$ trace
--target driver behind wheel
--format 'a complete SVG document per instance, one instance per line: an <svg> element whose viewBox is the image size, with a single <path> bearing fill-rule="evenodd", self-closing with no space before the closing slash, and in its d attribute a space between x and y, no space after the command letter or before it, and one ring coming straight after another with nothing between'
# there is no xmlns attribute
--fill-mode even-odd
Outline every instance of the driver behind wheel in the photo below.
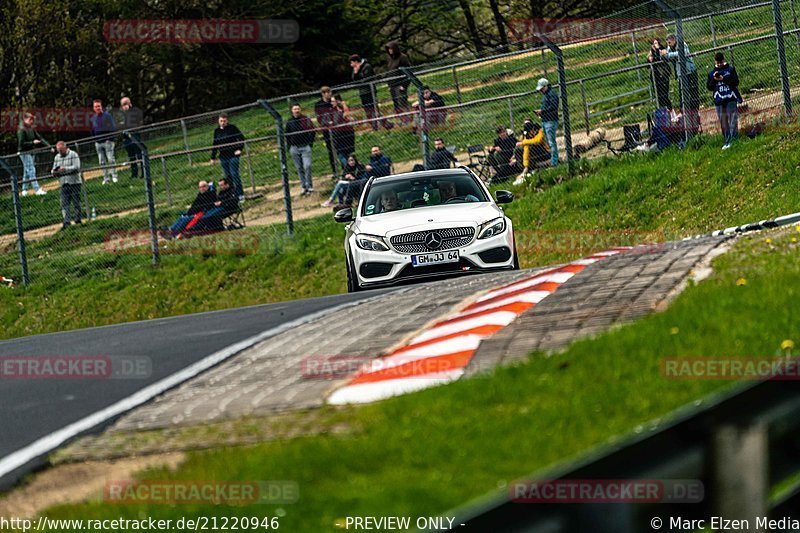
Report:
<svg viewBox="0 0 800 533"><path fill-rule="evenodd" d="M440 181L437 185L440 192L441 203L448 203L449 200L454 199L460 199L465 202L479 202L478 198L470 194L463 196L458 196L457 193L455 183L451 181Z"/></svg>
<svg viewBox="0 0 800 533"><path fill-rule="evenodd" d="M397 192L392 190L382 192L380 200L382 210L380 211L385 212L394 211L401 208L398 197Z"/></svg>

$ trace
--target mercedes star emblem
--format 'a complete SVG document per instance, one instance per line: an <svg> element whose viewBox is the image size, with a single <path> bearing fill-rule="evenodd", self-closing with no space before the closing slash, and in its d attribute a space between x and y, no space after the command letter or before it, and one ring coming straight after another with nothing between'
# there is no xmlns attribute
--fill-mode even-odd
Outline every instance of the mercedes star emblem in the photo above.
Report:
<svg viewBox="0 0 800 533"><path fill-rule="evenodd" d="M441 235L435 232L431 232L425 236L424 243L428 249L433 250L439 249L443 242Z"/></svg>

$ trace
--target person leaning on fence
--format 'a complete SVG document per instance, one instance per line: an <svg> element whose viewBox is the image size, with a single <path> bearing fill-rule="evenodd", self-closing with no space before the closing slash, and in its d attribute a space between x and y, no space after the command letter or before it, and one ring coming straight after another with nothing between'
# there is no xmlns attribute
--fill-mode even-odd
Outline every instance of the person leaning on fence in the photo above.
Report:
<svg viewBox="0 0 800 533"><path fill-rule="evenodd" d="M35 121L34 115L26 111L22 116L17 132L18 146L18 154L23 165L22 196L27 196L29 187L33 188L36 195L45 195L46 193L39 185L37 180L35 164L35 155L34 151L40 148L50 146L48 142L37 132L34 125Z"/></svg>
<svg viewBox="0 0 800 533"><path fill-rule="evenodd" d="M213 185L203 180L198 183L198 193L185 214L181 214L176 222L172 225L164 236L168 238L175 237L187 229L191 229L207 211L213 208L214 204L217 200L217 195Z"/></svg>
<svg viewBox="0 0 800 533"><path fill-rule="evenodd" d="M115 153L115 145L113 137L117 130L117 125L112 115L103 109L103 101L96 98L93 102L93 114L90 119L91 133L94 139L95 147L98 157L99 164L102 168L103 176L103 184L109 183L109 181L118 182L118 174L116 166Z"/></svg>
<svg viewBox="0 0 800 533"><path fill-rule="evenodd" d="M233 124L229 122L227 113L221 113L218 118L218 126L214 131L211 156L211 163L213 164L218 154L221 166L225 177L228 178L228 182L233 188L240 201L244 201L244 194L239 172L240 160L240 156L244 147L245 138L241 131Z"/></svg>
<svg viewBox="0 0 800 533"><path fill-rule="evenodd" d="M339 204L351 204L357 189L360 191L360 187L368 178L366 167L358 161L356 154L352 153L349 156L345 164L341 179L337 183L329 199L320 205L323 207L329 207L333 206L335 201Z"/></svg>
<svg viewBox="0 0 800 533"><path fill-rule="evenodd" d="M329 86L324 86L320 88L321 99L315 103L314 108L318 125L322 130L322 134L328 155L329 162L332 172L332 178L335 178L338 173L336 164L337 156L332 141L330 128L332 124L332 119L331 115L333 106L331 105L332 92Z"/></svg>
<svg viewBox="0 0 800 533"><path fill-rule="evenodd" d="M401 122L405 124L411 122L412 118L408 115L409 107L407 90L408 86L408 81L404 75L399 69L401 67L410 67L411 63L407 55L402 52L398 42L392 41L387 43L385 49L387 54L386 77L398 79L389 79L388 84L394 108L394 113L398 115Z"/></svg>
<svg viewBox="0 0 800 533"><path fill-rule="evenodd" d="M348 156L355 151L355 130L350 121L350 114L348 106L339 94L330 97L332 106L330 115L331 119L331 139L336 151L336 154L343 169L347 164Z"/></svg>
<svg viewBox="0 0 800 533"><path fill-rule="evenodd" d="M316 133L312 120L302 113L300 104L293 104L291 108L292 117L287 121L285 131L290 153L299 177L302 189L302 195L313 194L312 167L312 147Z"/></svg>
<svg viewBox="0 0 800 533"><path fill-rule="evenodd" d="M651 67L653 83L657 99L657 104L659 108L664 108L671 109L672 105L669 94L670 88L671 67L662 53L666 49L662 44L660 39L654 38L651 44L650 50L647 57Z"/></svg>
<svg viewBox="0 0 800 533"><path fill-rule="evenodd" d="M374 86L367 81L375 77L373 66L357 54L352 54L349 58L350 65L352 69L352 74L351 78L354 83L359 83L359 94L361 102L367 117L373 130L377 131L379 127L379 122L385 129L391 129L395 125L386 118L380 119L380 112L373 93Z"/></svg>
<svg viewBox="0 0 800 533"><path fill-rule="evenodd" d="M56 145L57 152L55 156L51 172L53 176L58 177L61 190L61 203L63 222L62 229L69 227L72 219L71 207L75 208L74 215L76 224L81 224L81 208L80 195L82 182L80 172L81 165L79 156L76 152L69 149L64 141L58 141Z"/></svg>
<svg viewBox="0 0 800 533"><path fill-rule="evenodd" d="M375 177L382 177L389 176L392 172L392 160L382 152L381 147L376 145L371 148L371 152L369 162L365 167L368 174Z"/></svg>
<svg viewBox="0 0 800 533"><path fill-rule="evenodd" d="M687 97L685 102L681 93L681 107L686 109L686 117L683 118L688 135L698 132L700 126L699 109L700 105L699 84L697 70L693 59L690 55L690 51L688 46L684 41L684 49L686 69L686 87ZM669 35L667 38L667 49L661 51L662 57L673 62L675 75L678 80L678 86L680 89L680 79L682 71L679 59L679 52L675 35Z"/></svg>
<svg viewBox="0 0 800 533"><path fill-rule="evenodd" d="M542 121L542 128L548 145L550 149L550 162L552 167L558 166L559 161L557 143L558 116L559 98L555 91L552 88L549 81L545 78L540 78L535 89L542 94L542 96L540 108L535 111L536 115L540 117Z"/></svg>
<svg viewBox="0 0 800 533"><path fill-rule="evenodd" d="M504 125L498 125L495 129L495 133L498 135L489 151L487 159L490 166L494 169L496 178L502 179L507 178L516 173L517 169L517 162L514 156L515 149L518 141L514 135L508 131Z"/></svg>
<svg viewBox="0 0 800 533"><path fill-rule="evenodd" d="M727 150L738 135L738 105L742 100L738 87L739 79L736 69L725 61L724 55L718 51L714 56L715 66L708 74L707 85L708 90L712 92L714 102L719 120L724 142L722 150Z"/></svg>
<svg viewBox="0 0 800 533"><path fill-rule="evenodd" d="M424 117L427 132L429 128L431 128L445 123L447 116L447 111L444 99L437 93L427 87L423 87ZM413 131L416 132L419 127L419 123L420 119L419 114L414 114L414 122ZM419 102L416 102L411 105L415 110L419 109Z"/></svg>
<svg viewBox="0 0 800 533"><path fill-rule="evenodd" d="M131 179L137 179L139 175L139 166L142 156L141 150L139 146L141 143L140 131L130 131L143 126L143 112L137 107L133 105L131 99L127 96L120 99L121 116L119 126L123 133L123 145L127 153L131 170Z"/></svg>
<svg viewBox="0 0 800 533"><path fill-rule="evenodd" d="M224 230L223 220L227 217L237 212L240 208L239 199L235 189L228 178L220 178L218 182L219 188L216 201L213 204L197 221L196 225L192 229L199 231L220 231Z"/></svg>

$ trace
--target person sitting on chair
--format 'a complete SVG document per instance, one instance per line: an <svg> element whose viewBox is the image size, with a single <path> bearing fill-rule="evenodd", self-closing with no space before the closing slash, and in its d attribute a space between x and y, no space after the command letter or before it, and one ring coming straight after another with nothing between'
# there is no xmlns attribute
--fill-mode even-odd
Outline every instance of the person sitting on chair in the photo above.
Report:
<svg viewBox="0 0 800 533"><path fill-rule="evenodd" d="M217 200L217 195L213 185L208 182L203 180L198 183L198 194L190 206L185 214L181 214L176 222L169 229L168 237L173 237L181 233L186 229L191 229L205 212L212 208Z"/></svg>
<svg viewBox="0 0 800 533"><path fill-rule="evenodd" d="M240 209L238 196L235 190L231 186L227 178L220 178L219 183L219 190L217 198L212 207L201 216L195 226L196 229L202 231L220 231L224 230L223 220L227 217L235 213Z"/></svg>
<svg viewBox="0 0 800 533"><path fill-rule="evenodd" d="M523 129L523 140L517 143L517 147L522 147L523 151L522 160L523 171L522 176L526 177L530 172L531 156L534 162L538 162L547 161L550 156L550 149L545 138L543 130L529 118L524 120Z"/></svg>
<svg viewBox="0 0 800 533"><path fill-rule="evenodd" d="M337 183L329 199L320 205L323 207L330 207L334 205L333 201L337 201L339 205L345 204L350 205L355 194L355 190L365 183L368 177L365 166L359 162L355 153L351 153L347 159L341 178Z"/></svg>
<svg viewBox="0 0 800 533"><path fill-rule="evenodd" d="M506 129L504 125L498 125L495 131L498 136L495 140L493 145L489 150L488 162L494 170L497 178L502 179L509 177L517 172L517 159L513 156L518 142L515 136Z"/></svg>

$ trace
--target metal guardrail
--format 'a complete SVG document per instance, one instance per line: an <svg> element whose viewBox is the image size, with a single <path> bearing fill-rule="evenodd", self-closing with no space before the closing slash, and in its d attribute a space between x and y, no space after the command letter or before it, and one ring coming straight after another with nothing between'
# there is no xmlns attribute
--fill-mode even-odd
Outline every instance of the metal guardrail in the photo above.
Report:
<svg viewBox="0 0 800 533"><path fill-rule="evenodd" d="M645 480L692 479L703 482L704 496L700 502L691 504L645 503L638 504L578 503L546 504L514 503L507 491L489 496L443 515L455 518L459 531L506 531L627 533L652 532L651 520L656 516L662 520L667 532L670 517L707 520L711 516L721 516L727 519L749 519L752 526L757 516L800 518L800 384L796 381L771 380L735 386L703 399L699 405L680 410L671 418L596 451L582 460L531 475L527 481L637 479Z"/></svg>

